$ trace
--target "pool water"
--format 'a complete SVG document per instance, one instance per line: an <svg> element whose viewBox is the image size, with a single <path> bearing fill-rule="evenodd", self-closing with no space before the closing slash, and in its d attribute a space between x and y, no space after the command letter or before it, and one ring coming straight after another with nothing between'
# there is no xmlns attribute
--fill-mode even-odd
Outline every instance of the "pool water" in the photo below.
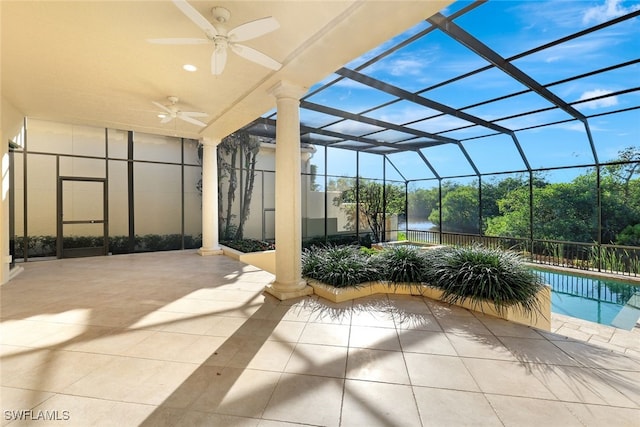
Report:
<svg viewBox="0 0 640 427"><path fill-rule="evenodd" d="M613 280L605 280L597 278L533 269L537 273L542 276L543 281L551 286L552 290L551 312L569 316L601 324L629 330L633 328L640 317L640 286Z"/></svg>

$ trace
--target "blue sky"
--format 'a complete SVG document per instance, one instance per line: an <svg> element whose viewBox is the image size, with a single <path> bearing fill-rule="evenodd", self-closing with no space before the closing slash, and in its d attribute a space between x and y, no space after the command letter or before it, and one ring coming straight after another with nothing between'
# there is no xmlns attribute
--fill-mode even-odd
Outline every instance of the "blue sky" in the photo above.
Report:
<svg viewBox="0 0 640 427"><path fill-rule="evenodd" d="M505 58L515 55L639 9L640 1L602 0L506 1L492 0L457 19L455 23ZM637 17L514 61L514 65L543 85L640 57L640 18ZM436 30L375 63L358 71L364 74L414 92L489 64L442 32ZM610 93L640 86L640 64L548 87L552 92L568 103L596 97L601 99L574 105L577 110L587 116L640 105L640 91L606 97ZM553 167L594 163L584 125L577 120L548 127L517 131L516 135L532 167ZM493 68L453 84L425 92L422 96L452 107L460 108L525 89L523 85ZM626 146L640 146L640 109L628 112L588 119L599 161L610 161ZM482 173L498 172L525 168L511 138L503 135L462 142ZM396 98L344 78L328 89L310 97L309 101L357 113ZM365 114L369 117L400 124L418 121L407 126L434 133L470 124L462 119L446 116L416 121L438 113L408 101L401 101ZM548 101L531 92L464 111L488 121L551 106ZM442 176L451 176L474 173L457 146L448 144L422 151ZM557 109L528 116L503 120L496 123L514 131L550 121L558 121L570 118L568 114ZM415 153L389 155L406 179L427 178L434 176ZM348 64L347 68L355 69L388 48L430 26L425 21ZM355 167L350 164L354 154L335 152L330 155L330 173L355 174ZM373 126L346 120L327 129L363 136L378 129ZM485 128L475 127L442 133L447 137L462 140L489 133ZM336 118L302 110L301 122L315 125L330 123ZM379 176L381 162L367 160L360 168L361 175ZM387 131L370 137L388 142L395 142L409 135ZM471 3L458 1L440 13L447 16ZM337 75L330 75L311 90L335 79ZM322 162L322 156L316 155L317 163ZM569 170L563 176L570 178L572 174Z"/></svg>

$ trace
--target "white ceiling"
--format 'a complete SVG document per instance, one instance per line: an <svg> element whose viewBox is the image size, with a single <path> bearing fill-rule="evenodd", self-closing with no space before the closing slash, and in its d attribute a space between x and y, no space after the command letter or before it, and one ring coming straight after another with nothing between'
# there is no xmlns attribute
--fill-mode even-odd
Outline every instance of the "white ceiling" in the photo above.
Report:
<svg viewBox="0 0 640 427"><path fill-rule="evenodd" d="M349 61L445 7L450 1L252 1L190 1L191 5L208 18L212 6L223 6L231 11L231 19L226 25L229 30L245 22L268 16L274 16L282 25L278 30L243 44L259 50L284 64L280 71L274 72L230 53L224 74L216 77L210 73L210 61L213 45L161 45L148 43L149 38L202 37L202 32L170 1L23 1L1 0L1 78L3 103L8 103L24 116L73 123L195 138L206 136L221 138L275 107L275 100L267 91L279 81L285 80L307 87L319 81ZM181 98L179 105L183 110L206 112L208 126L203 128L178 120L162 125L152 101L164 103L169 95ZM185 72L181 66L188 63L198 66L196 73Z"/></svg>

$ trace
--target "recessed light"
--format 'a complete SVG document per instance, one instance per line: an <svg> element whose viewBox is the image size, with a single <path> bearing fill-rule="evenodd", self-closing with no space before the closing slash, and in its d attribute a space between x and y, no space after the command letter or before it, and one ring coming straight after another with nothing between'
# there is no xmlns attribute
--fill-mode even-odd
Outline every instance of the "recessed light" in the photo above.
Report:
<svg viewBox="0 0 640 427"><path fill-rule="evenodd" d="M157 117L162 118L164 118L168 116L165 114L158 114Z"/></svg>
<svg viewBox="0 0 640 427"><path fill-rule="evenodd" d="M191 64L185 64L184 66L183 64L183 69L190 72L194 72L197 71L197 67Z"/></svg>

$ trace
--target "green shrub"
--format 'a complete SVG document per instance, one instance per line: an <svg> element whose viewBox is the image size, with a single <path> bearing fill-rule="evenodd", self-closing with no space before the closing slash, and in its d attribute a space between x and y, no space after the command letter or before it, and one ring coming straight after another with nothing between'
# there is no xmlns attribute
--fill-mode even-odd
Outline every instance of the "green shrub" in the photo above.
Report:
<svg viewBox="0 0 640 427"><path fill-rule="evenodd" d="M355 245L363 247L371 248L372 243L371 236L368 232L367 234L362 234L358 237L355 235L330 235L325 238L325 236L315 237L305 240L302 244L303 248L310 248L316 246L322 247L327 246L338 246Z"/></svg>
<svg viewBox="0 0 640 427"><path fill-rule="evenodd" d="M109 236L109 251L113 254L125 254L129 252L129 237L124 235L117 236Z"/></svg>
<svg viewBox="0 0 640 427"><path fill-rule="evenodd" d="M301 256L302 272L302 276L313 278L317 278L319 269L322 268L324 262L326 262L326 258L324 254L325 249L321 249L314 247L312 248L304 249Z"/></svg>
<svg viewBox="0 0 640 427"><path fill-rule="evenodd" d="M67 236L63 238L63 246L65 249L78 248L86 248L99 247L104 245L104 238L100 236Z"/></svg>
<svg viewBox="0 0 640 427"><path fill-rule="evenodd" d="M201 234L195 236L189 235L185 235L184 238L184 248L187 249L197 249L201 247L202 247L202 238Z"/></svg>
<svg viewBox="0 0 640 427"><path fill-rule="evenodd" d="M453 250L453 247L439 247L437 248L431 249L424 254L423 259L423 281L430 285L435 286L439 278L436 270L447 263L446 259Z"/></svg>
<svg viewBox="0 0 640 427"><path fill-rule="evenodd" d="M362 247L359 248L361 254L367 256L372 256L376 255L380 253L380 249L376 249L376 248L362 246Z"/></svg>
<svg viewBox="0 0 640 427"><path fill-rule="evenodd" d="M155 234L148 234L141 236L136 236L136 238L140 238L140 244L136 243L136 251L157 251L163 249L163 236Z"/></svg>
<svg viewBox="0 0 640 427"><path fill-rule="evenodd" d="M161 251L168 250L178 250L182 248L182 234L167 234L163 235L153 234L142 235L135 235L135 252ZM34 257L57 256L57 240L56 236L28 236L28 257ZM63 241L63 248L67 249L74 248L101 247L104 243L103 236L64 236ZM109 236L109 252L113 254L124 254L129 253L129 235ZM194 249L202 246L202 239L201 235L192 236L184 235L184 249ZM23 238L17 238L13 240L15 247L14 258L24 258Z"/></svg>
<svg viewBox="0 0 640 427"><path fill-rule="evenodd" d="M398 282L419 283L423 281L425 267L424 256L418 249L407 246L399 245L387 248L380 253L377 257L381 271L381 279L393 282Z"/></svg>
<svg viewBox="0 0 640 427"><path fill-rule="evenodd" d="M223 245L232 248L244 253L257 252L275 249L275 245L269 242L252 239L243 239L241 240L229 240L219 241Z"/></svg>
<svg viewBox="0 0 640 427"><path fill-rule="evenodd" d="M361 253L358 247L352 246L328 246L326 247L316 247L305 249L302 255L302 271L304 276L308 277L339 288L352 286L356 286L361 283L379 279L379 274L372 261L374 257L370 257Z"/></svg>
<svg viewBox="0 0 640 427"><path fill-rule="evenodd" d="M55 236L44 235L40 236L29 236L28 241L28 256L35 257L41 256L45 257L50 256L55 256L57 250L56 246L57 244L57 240Z"/></svg>
<svg viewBox="0 0 640 427"><path fill-rule="evenodd" d="M513 252L474 246L475 247L457 248L429 253L428 267L430 271L428 275L431 284L443 291L443 300L454 304L469 301L473 305L478 305L483 302L492 302L498 313L503 313L509 307L518 308L526 313L540 310L537 294L544 286L540 278L526 266L520 256Z"/></svg>

